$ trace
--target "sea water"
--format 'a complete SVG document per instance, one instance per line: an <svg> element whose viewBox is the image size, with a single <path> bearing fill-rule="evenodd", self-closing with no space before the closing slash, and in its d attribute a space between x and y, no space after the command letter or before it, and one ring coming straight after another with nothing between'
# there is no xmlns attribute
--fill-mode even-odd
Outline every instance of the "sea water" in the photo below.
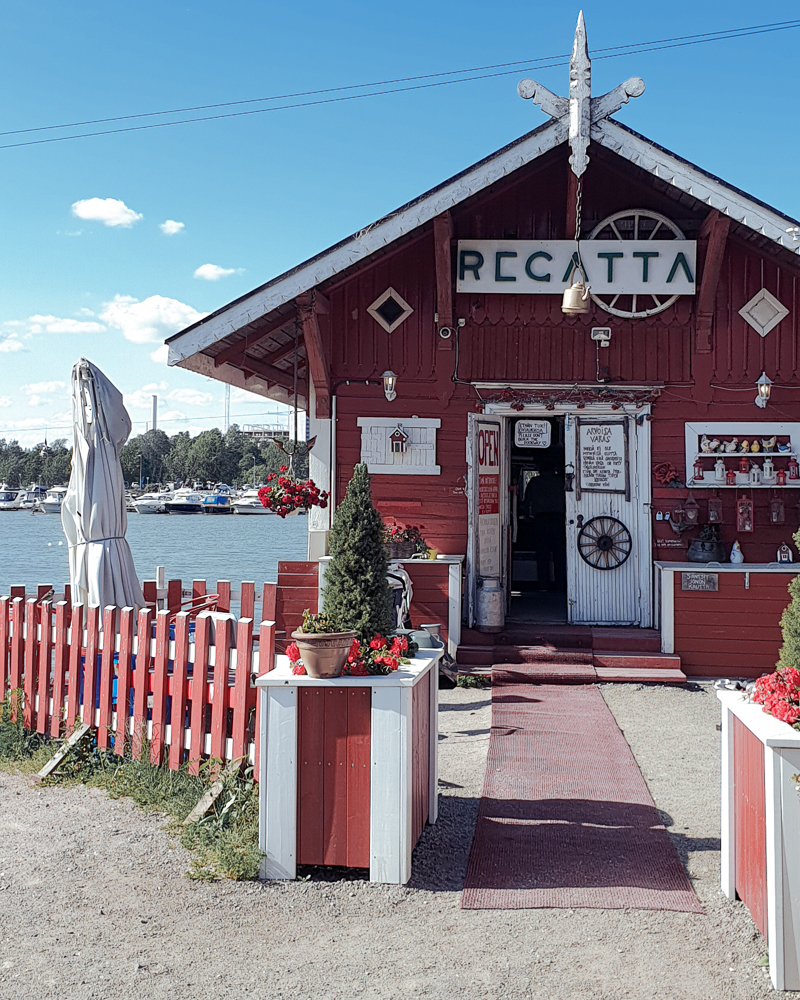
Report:
<svg viewBox="0 0 800 1000"><path fill-rule="evenodd" d="M235 590L242 581L254 581L259 588L264 582L277 580L277 560L305 560L307 551L307 517L300 515L282 519L275 515L254 516L234 515L147 515L129 514L127 534L139 580L155 580L156 566L164 566L166 579L181 579L185 586L192 580L207 580L211 592L217 580L230 580ZM24 585L30 593L40 584L53 585L58 592L69 579L67 545L59 516L25 511L0 511L0 595L8 594L10 585Z"/></svg>

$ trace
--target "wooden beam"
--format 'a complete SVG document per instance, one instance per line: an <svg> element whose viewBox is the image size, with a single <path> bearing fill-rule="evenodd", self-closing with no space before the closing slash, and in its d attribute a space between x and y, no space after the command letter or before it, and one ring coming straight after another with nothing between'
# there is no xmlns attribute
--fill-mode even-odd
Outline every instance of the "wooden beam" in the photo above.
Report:
<svg viewBox="0 0 800 1000"><path fill-rule="evenodd" d="M274 365L292 355L295 349L295 342L293 338L286 344L269 354L260 359L265 363Z"/></svg>
<svg viewBox="0 0 800 1000"><path fill-rule="evenodd" d="M437 324L439 328L445 327L452 328L453 324L453 284L451 250L452 230L452 218L449 210L434 218L433 224L438 320ZM450 340L440 341L439 346L446 345L451 346Z"/></svg>
<svg viewBox="0 0 800 1000"><path fill-rule="evenodd" d="M313 291L297 297L296 301L299 321L302 327L309 375L314 385L316 404L315 416L319 419L330 419L330 394L331 396L329 368L320 329L315 301L317 293Z"/></svg>
<svg viewBox="0 0 800 1000"><path fill-rule="evenodd" d="M258 359L247 357L241 361L241 370L257 375L285 388L291 393L293 389L293 374L266 363ZM305 395L305 382L298 377L298 393Z"/></svg>
<svg viewBox="0 0 800 1000"><path fill-rule="evenodd" d="M700 283L696 300L695 349L697 353L710 353L712 349L711 331L718 285L731 222L730 218L712 209L705 218L698 235L698 240L701 244L707 242L704 255Z"/></svg>
<svg viewBox="0 0 800 1000"><path fill-rule="evenodd" d="M565 232L565 239L573 240L575 236L576 218L576 208L577 188L578 180L569 165L568 159L566 162L567 174L567 194L566 209Z"/></svg>
<svg viewBox="0 0 800 1000"><path fill-rule="evenodd" d="M222 350L214 359L215 367L219 367L225 363L236 363L236 358L243 358L247 350L262 342L284 327L295 322L295 317L290 315L275 319L267 326L258 332L257 336L253 339L246 337L234 344Z"/></svg>

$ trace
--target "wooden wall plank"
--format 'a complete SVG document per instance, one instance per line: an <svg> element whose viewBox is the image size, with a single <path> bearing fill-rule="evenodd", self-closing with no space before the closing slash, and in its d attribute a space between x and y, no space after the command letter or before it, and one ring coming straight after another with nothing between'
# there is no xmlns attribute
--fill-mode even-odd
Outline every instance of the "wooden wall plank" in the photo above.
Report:
<svg viewBox="0 0 800 1000"><path fill-rule="evenodd" d="M323 850L323 863L327 865L347 865L347 763L347 688L324 688L324 815L323 819L325 835Z"/></svg>
<svg viewBox="0 0 800 1000"><path fill-rule="evenodd" d="M370 863L370 772L371 686L347 689L347 805L346 866L368 868Z"/></svg>
<svg viewBox="0 0 800 1000"><path fill-rule="evenodd" d="M734 782L735 810L735 887L741 899L747 904L755 924L767 940L767 879L765 789L764 782L764 746L738 718L734 718Z"/></svg>
<svg viewBox="0 0 800 1000"><path fill-rule="evenodd" d="M325 695L324 688L300 687L298 691L298 758L297 833L297 860L299 864L319 865L324 863L324 843L326 830L324 823L324 792L326 764L324 760Z"/></svg>

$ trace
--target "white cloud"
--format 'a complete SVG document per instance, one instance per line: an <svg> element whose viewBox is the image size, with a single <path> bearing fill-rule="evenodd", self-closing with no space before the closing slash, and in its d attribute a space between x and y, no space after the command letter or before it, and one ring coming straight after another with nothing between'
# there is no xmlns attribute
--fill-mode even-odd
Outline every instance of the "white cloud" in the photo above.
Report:
<svg viewBox="0 0 800 1000"><path fill-rule="evenodd" d="M126 339L138 344L155 343L203 318L208 314L199 312L192 307L177 300L155 294L141 301L129 296L116 295L112 302L105 303L100 319L121 331Z"/></svg>
<svg viewBox="0 0 800 1000"><path fill-rule="evenodd" d="M158 364L167 364L169 351L167 344L163 344L150 353L150 357L152 361Z"/></svg>
<svg viewBox="0 0 800 1000"><path fill-rule="evenodd" d="M86 307L82 307L77 311L76 315L87 316L95 317L96 313L94 311Z"/></svg>
<svg viewBox="0 0 800 1000"><path fill-rule="evenodd" d="M149 383L142 387L144 391L155 393L165 391L168 387L168 382L163 381L157 382Z"/></svg>
<svg viewBox="0 0 800 1000"><path fill-rule="evenodd" d="M152 397L153 393L143 388L122 396L126 408L143 409L150 410L152 407Z"/></svg>
<svg viewBox="0 0 800 1000"><path fill-rule="evenodd" d="M33 315L28 320L30 333L77 333L81 334L102 332L106 329L102 324L91 321L85 321L68 318L61 318L50 315Z"/></svg>
<svg viewBox="0 0 800 1000"><path fill-rule="evenodd" d="M0 396L0 407L6 407L11 406L11 401L10 397L6 396Z"/></svg>
<svg viewBox="0 0 800 1000"><path fill-rule="evenodd" d="M142 214L136 212L126 206L121 200L110 198L102 199L96 197L75 202L71 208L73 216L86 220L102 222L106 227L120 227L129 228L136 222L143 218Z"/></svg>
<svg viewBox="0 0 800 1000"><path fill-rule="evenodd" d="M232 387L231 392L231 401L234 403L258 403L263 407L265 403L265 397L240 388Z"/></svg>
<svg viewBox="0 0 800 1000"><path fill-rule="evenodd" d="M184 223L173 220L166 220L165 222L159 225L160 230L166 235L170 236L181 232L185 227Z"/></svg>
<svg viewBox="0 0 800 1000"><path fill-rule="evenodd" d="M28 403L29 406L36 407L42 405L48 405L51 401L49 397L43 397L39 395L34 394L29 396Z"/></svg>
<svg viewBox="0 0 800 1000"><path fill-rule="evenodd" d="M187 405L193 405L198 406L210 403L214 398L212 393L202 391L189 388L173 389L167 396L168 399Z"/></svg>
<svg viewBox="0 0 800 1000"><path fill-rule="evenodd" d="M176 420L181 420L185 419L185 414L178 410L171 410L159 415L158 420L159 424Z"/></svg>
<svg viewBox="0 0 800 1000"><path fill-rule="evenodd" d="M20 391L28 395L41 394L54 394L57 390L66 388L66 384L62 381L55 380L51 381L45 381L27 384L20 387Z"/></svg>
<svg viewBox="0 0 800 1000"><path fill-rule="evenodd" d="M214 264L207 263L197 268L194 273L194 277L208 281L216 281L221 278L229 276L236 273L236 269L226 269Z"/></svg>
<svg viewBox="0 0 800 1000"><path fill-rule="evenodd" d="M0 338L0 353L10 353L22 350L25 348L19 339L13 334L9 336Z"/></svg>

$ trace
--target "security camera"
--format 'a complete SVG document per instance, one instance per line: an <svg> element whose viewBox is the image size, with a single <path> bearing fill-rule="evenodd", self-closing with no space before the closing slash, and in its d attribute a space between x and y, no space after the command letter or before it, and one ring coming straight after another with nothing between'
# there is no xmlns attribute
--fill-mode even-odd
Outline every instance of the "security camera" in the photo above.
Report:
<svg viewBox="0 0 800 1000"><path fill-rule="evenodd" d="M591 330L591 336L592 340L599 342L599 347L607 348L609 345L611 337L611 328L605 327L593 327Z"/></svg>

